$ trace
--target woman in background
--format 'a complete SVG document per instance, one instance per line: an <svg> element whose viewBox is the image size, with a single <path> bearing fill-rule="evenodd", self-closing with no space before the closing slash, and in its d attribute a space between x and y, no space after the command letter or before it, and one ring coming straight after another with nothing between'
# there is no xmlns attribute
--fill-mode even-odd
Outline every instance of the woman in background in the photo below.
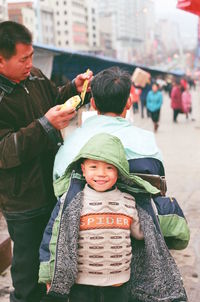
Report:
<svg viewBox="0 0 200 302"><path fill-rule="evenodd" d="M151 115L151 118L154 124L154 131L156 132L159 126L160 111L163 101L163 97L161 92L159 89L159 85L156 83L155 82L152 86L152 90L148 92L147 97L147 108Z"/></svg>
<svg viewBox="0 0 200 302"><path fill-rule="evenodd" d="M173 122L176 123L177 123L177 117L179 113L182 113L182 96L181 85L179 79L177 79L173 82L173 86L171 92L171 107L173 110Z"/></svg>

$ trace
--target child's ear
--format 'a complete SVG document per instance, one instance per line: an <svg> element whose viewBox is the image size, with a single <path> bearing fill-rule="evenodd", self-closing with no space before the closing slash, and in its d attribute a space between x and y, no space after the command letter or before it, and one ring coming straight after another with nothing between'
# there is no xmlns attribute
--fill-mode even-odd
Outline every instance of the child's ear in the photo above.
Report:
<svg viewBox="0 0 200 302"><path fill-rule="evenodd" d="M94 98L92 97L90 100L91 105L94 110L97 110Z"/></svg>
<svg viewBox="0 0 200 302"><path fill-rule="evenodd" d="M81 164L81 168L83 175L84 177L85 175L85 168L84 163Z"/></svg>
<svg viewBox="0 0 200 302"><path fill-rule="evenodd" d="M126 106L125 105L126 110L129 110L130 109L132 104L130 96L127 101Z"/></svg>

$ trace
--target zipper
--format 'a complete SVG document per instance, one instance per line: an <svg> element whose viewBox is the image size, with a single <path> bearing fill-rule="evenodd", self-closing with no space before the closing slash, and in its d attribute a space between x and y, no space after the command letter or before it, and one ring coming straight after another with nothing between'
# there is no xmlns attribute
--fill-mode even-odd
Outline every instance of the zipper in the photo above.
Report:
<svg viewBox="0 0 200 302"><path fill-rule="evenodd" d="M25 85L26 84L22 84L22 86L26 92L28 94L29 94L29 90L28 89Z"/></svg>
<svg viewBox="0 0 200 302"><path fill-rule="evenodd" d="M3 90L0 95L0 104L5 94L5 92Z"/></svg>

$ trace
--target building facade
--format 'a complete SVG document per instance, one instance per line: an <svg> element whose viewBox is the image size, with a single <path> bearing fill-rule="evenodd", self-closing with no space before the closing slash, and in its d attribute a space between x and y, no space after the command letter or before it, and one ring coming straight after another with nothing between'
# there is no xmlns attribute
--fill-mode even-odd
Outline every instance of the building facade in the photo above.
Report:
<svg viewBox="0 0 200 302"><path fill-rule="evenodd" d="M5 0L0 0L0 22L1 22L8 19L8 14L7 5L7 1Z"/></svg>
<svg viewBox="0 0 200 302"><path fill-rule="evenodd" d="M85 0L53 0L55 1L47 0L33 0L35 1L13 3L11 2L8 7L9 13L9 19L17 22L22 23L32 31L34 39L34 42L50 45L54 45L61 48L69 48L74 50L87 51L94 51L99 50L99 30L97 10L95 1Z"/></svg>
<svg viewBox="0 0 200 302"><path fill-rule="evenodd" d="M151 25L154 23L152 22L154 11L154 3L147 0L108 0L102 0L98 1L99 21L101 25L100 28L100 37L101 41L105 41L100 44L105 46L104 53L108 53L108 49L105 48L109 44L109 48L115 51L117 58L124 61L131 62L138 56L140 56L142 51L144 52L146 45L146 38ZM109 24L109 27L105 26L104 23ZM110 37L109 43L105 40L108 40L108 37Z"/></svg>

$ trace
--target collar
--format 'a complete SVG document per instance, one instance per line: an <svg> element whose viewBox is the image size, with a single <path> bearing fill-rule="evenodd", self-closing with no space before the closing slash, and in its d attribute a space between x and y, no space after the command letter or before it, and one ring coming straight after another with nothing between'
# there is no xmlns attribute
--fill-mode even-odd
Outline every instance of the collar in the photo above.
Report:
<svg viewBox="0 0 200 302"><path fill-rule="evenodd" d="M24 84L27 80L28 79L31 80L35 80L35 78L38 78L30 74L28 77L28 78L24 80L19 83L16 83L12 81L0 74L0 89L2 89L5 93L10 94L11 94L15 87L19 85L24 85Z"/></svg>
<svg viewBox="0 0 200 302"><path fill-rule="evenodd" d="M116 189L116 185L113 185L111 188L105 191L102 192L107 192L112 191ZM91 189L95 191L88 183L87 186Z"/></svg>
<svg viewBox="0 0 200 302"><path fill-rule="evenodd" d="M11 81L7 78L0 74L0 89L1 89L5 92L9 94L12 93L13 89L16 87L17 83Z"/></svg>

